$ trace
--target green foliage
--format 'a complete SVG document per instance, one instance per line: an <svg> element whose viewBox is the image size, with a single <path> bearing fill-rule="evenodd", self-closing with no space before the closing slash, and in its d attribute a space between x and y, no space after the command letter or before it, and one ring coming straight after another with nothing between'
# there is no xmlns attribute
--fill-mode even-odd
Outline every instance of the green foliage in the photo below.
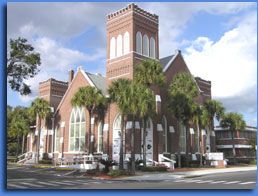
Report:
<svg viewBox="0 0 258 196"><path fill-rule="evenodd" d="M31 106L29 110L30 110L31 115L35 118L36 118L37 115L40 119L42 119L48 116L51 112L50 106L49 102L45 100L40 98L36 98L31 104Z"/></svg>
<svg viewBox="0 0 258 196"><path fill-rule="evenodd" d="M161 86L165 83L165 77L163 73L163 68L161 64L157 61L148 59L149 60L144 60L139 64L135 66L135 72L134 81L137 83L150 87L150 85L155 84Z"/></svg>
<svg viewBox="0 0 258 196"><path fill-rule="evenodd" d="M21 144L22 137L25 137L28 133L29 132L32 121L28 108L18 106L18 107L12 109L9 105L7 108L7 148L8 154L13 155L17 155L21 153L22 151L22 142Z"/></svg>
<svg viewBox="0 0 258 196"><path fill-rule="evenodd" d="M31 106L29 110L32 116L36 117L36 115L39 119L38 129L38 138L39 138L40 138L41 132L41 123L42 119L46 118L49 114L50 116L51 111L49 102L45 100L40 98L36 98L31 104ZM40 144L39 139L37 141L37 158L36 160L38 164L39 162L39 152Z"/></svg>
<svg viewBox="0 0 258 196"><path fill-rule="evenodd" d="M102 95L100 90L96 89L95 87L87 86L85 87L81 87L75 94L72 99L72 105L75 106L83 107L87 108L87 110L91 111L98 107L99 104L103 104L102 103L104 100L103 95Z"/></svg>
<svg viewBox="0 0 258 196"><path fill-rule="evenodd" d="M34 77L38 72L39 71L38 67L39 67L41 63L40 60L40 54L35 52L34 53L34 48L29 44L28 44L26 39L18 37L20 38L16 39L10 39L10 50L7 61L7 72L8 82L12 90L20 92L21 95L26 95L30 93L31 93L31 91L30 86L25 83L24 80Z"/></svg>
<svg viewBox="0 0 258 196"><path fill-rule="evenodd" d="M231 112L229 113L224 114L224 117L223 115L221 122L220 120L220 125L221 127L226 128L230 131L241 131L245 129L246 125L245 121L244 120L242 115L237 113Z"/></svg>
<svg viewBox="0 0 258 196"><path fill-rule="evenodd" d="M212 127L211 126L213 122L213 119L214 117L219 121L223 115L225 110L225 109L222 104L222 103L216 100L208 100L203 104L204 110L202 115L203 123L206 126Z"/></svg>
<svg viewBox="0 0 258 196"><path fill-rule="evenodd" d="M142 171L147 172L166 172L167 171L167 167L163 165L158 165L158 166L144 167L143 166Z"/></svg>
<svg viewBox="0 0 258 196"><path fill-rule="evenodd" d="M129 86L131 85L131 81L127 79L121 79L123 78L116 80L112 82L111 86L109 87L108 91L110 98L111 101L116 103L117 104L119 109L122 114L124 114L128 113L129 104L130 104L127 99L129 95Z"/></svg>
<svg viewBox="0 0 258 196"><path fill-rule="evenodd" d="M112 177L116 177L120 176L127 175L127 172L126 172L122 170L112 170L108 172L107 175Z"/></svg>
<svg viewBox="0 0 258 196"><path fill-rule="evenodd" d="M169 87L169 94L172 96L174 96L178 94L182 94L188 97L193 99L197 97L198 95L198 88L194 78L191 74L187 73L179 73L175 75Z"/></svg>

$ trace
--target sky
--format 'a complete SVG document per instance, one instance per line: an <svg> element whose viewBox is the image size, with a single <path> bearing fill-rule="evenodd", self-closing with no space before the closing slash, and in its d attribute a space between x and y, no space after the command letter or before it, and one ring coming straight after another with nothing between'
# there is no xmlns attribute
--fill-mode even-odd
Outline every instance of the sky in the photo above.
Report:
<svg viewBox="0 0 258 196"><path fill-rule="evenodd" d="M238 112L243 114L248 125L256 126L257 122L257 4L244 2L232 3L207 3L201 2L197 3L169 2L164 3L152 2L136 2L138 6L152 13L159 15L159 36L160 58L173 54L179 48L192 74L212 82L212 98L221 101L229 112ZM60 80L68 81L68 70L81 66L88 72L105 74L106 50L106 15L126 6L129 3L66 3L62 2L58 3L34 3L30 2L24 3L13 2L7 4L7 42L10 38L25 37L41 55L40 73L26 82L32 87L32 93L28 96L22 96L10 89L7 83L7 104L13 106L22 105L27 107L38 94L38 83L51 77Z"/></svg>

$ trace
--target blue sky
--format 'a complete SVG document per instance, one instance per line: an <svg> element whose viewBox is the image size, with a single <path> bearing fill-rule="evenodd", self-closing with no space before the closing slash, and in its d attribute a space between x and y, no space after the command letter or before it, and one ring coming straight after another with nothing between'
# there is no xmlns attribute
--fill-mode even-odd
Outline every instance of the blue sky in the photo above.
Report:
<svg viewBox="0 0 258 196"><path fill-rule="evenodd" d="M147 3L137 2L139 6L148 11L159 15L159 25L160 57L173 54L176 49L181 49L186 62L193 75L212 81L212 94L214 98L222 101L228 110L243 113L248 124L256 125L257 121L257 53L257 8L256 3L155 3ZM68 80L68 70L72 68L76 70L77 66L82 66L88 72L105 74L106 45L105 26L106 14L124 7L129 3L64 3L8 3L7 22L7 39L21 36L27 38L41 55L42 60L41 71L34 79L28 81L32 88L33 92L30 96L23 97L8 88L7 97L7 103L12 106L21 105L28 106L37 94L38 82L53 77L60 80Z"/></svg>

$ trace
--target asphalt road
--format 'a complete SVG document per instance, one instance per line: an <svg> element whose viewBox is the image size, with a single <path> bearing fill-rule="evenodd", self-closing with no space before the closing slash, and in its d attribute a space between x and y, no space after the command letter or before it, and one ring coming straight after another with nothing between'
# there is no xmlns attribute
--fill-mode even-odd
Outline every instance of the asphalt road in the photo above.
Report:
<svg viewBox="0 0 258 196"><path fill-rule="evenodd" d="M141 180L131 179L119 179L105 180L85 178L85 177L77 174L75 175L70 171L56 171L52 169L39 169L23 167L12 167L7 169L7 190L28 189L254 189L256 186L256 171L248 171L227 173L213 174L202 176L197 176L189 178L175 178L172 173L159 173L152 175L150 179Z"/></svg>

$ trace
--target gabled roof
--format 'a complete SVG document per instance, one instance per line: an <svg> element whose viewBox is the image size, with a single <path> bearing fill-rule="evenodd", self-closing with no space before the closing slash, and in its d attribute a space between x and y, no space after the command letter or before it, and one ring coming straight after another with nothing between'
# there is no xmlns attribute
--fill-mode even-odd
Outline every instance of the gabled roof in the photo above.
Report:
<svg viewBox="0 0 258 196"><path fill-rule="evenodd" d="M98 74L94 74L86 72L85 72L88 76L90 79L94 84L97 89L101 90L102 94L105 95L107 94L106 88L105 77L101 76L103 75Z"/></svg>
<svg viewBox="0 0 258 196"><path fill-rule="evenodd" d="M175 55L169 55L171 56L164 57L160 59L159 60L163 67L163 70L166 66L170 61L173 57Z"/></svg>

